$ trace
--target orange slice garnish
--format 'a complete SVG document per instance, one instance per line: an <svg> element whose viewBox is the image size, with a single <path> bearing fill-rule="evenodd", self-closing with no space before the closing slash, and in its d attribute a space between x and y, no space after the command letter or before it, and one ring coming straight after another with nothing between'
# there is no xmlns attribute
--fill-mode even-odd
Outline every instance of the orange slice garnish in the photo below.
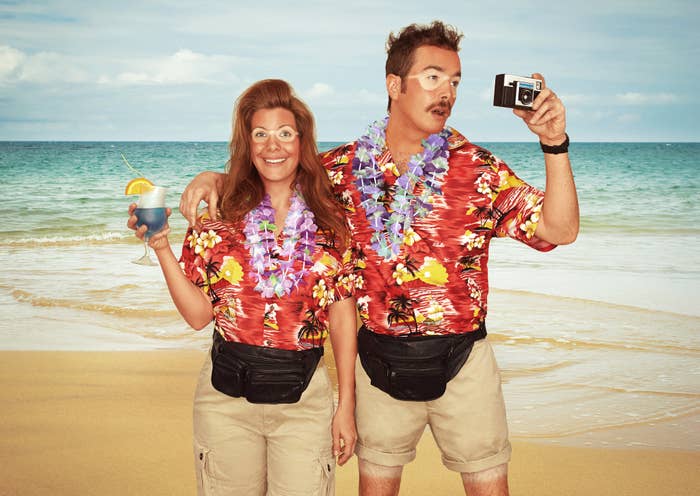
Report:
<svg viewBox="0 0 700 496"><path fill-rule="evenodd" d="M127 185L125 189L125 195L140 195L148 191L154 187L153 183L147 179L143 177L139 177L131 180Z"/></svg>

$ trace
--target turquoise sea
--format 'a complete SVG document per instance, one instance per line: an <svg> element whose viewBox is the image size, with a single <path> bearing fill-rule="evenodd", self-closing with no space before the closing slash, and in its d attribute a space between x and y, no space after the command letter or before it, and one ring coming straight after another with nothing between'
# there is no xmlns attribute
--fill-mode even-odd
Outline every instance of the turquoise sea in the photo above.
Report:
<svg viewBox="0 0 700 496"><path fill-rule="evenodd" d="M491 251L489 315L487 325L502 371L512 437L564 444L617 447L654 447L700 451L700 143L573 143L570 149L580 201L583 226L577 242L542 255L511 240L494 240ZM210 330L198 333L188 328L172 305L158 269L129 263L143 252L141 244L125 226L126 209L132 198L123 195L124 185L134 176L123 163L120 154L155 183L169 187L168 204L176 211L171 218L173 246L179 246L187 225L177 212L180 191L201 170L222 170L227 157L227 143L177 142L0 142L1 195L0 258L0 350L118 350L207 347ZM505 160L525 180L543 189L545 170L537 143L480 143ZM337 143L319 143L322 150Z"/></svg>

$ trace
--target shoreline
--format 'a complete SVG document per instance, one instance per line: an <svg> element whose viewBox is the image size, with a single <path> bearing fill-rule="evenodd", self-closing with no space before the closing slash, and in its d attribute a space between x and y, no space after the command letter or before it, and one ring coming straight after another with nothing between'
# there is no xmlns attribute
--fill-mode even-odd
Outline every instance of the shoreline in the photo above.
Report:
<svg viewBox="0 0 700 496"><path fill-rule="evenodd" d="M0 351L0 398L4 407L0 438L0 494L99 494L104 496L127 494L191 495L196 491L192 463L191 436L192 397L199 370L206 352L201 350L154 351L82 352ZM566 447L515 438L513 456L510 466L511 494L587 495L592 494L694 494L700 491L700 476L696 469L700 461L700 452L651 449ZM401 495L436 494L462 494L460 478L442 466L437 448L429 433L420 440L417 459L405 467ZM337 495L357 494L357 463L354 457L346 466L337 468Z"/></svg>

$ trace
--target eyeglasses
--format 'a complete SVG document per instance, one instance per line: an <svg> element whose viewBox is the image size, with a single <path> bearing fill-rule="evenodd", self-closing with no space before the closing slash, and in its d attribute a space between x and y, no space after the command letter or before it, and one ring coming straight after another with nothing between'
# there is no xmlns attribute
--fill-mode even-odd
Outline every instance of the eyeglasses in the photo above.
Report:
<svg viewBox="0 0 700 496"><path fill-rule="evenodd" d="M434 91L441 87L446 81L449 81L451 87L456 91L459 84L460 84L461 78L457 76L451 76L441 71L434 69L429 69L417 74L407 76L408 79L417 79L422 88L427 91Z"/></svg>
<svg viewBox="0 0 700 496"><path fill-rule="evenodd" d="M275 130L269 130L261 127L257 127L252 130L251 135L253 142L258 143L264 143L274 134L279 142L287 143L292 142L300 133L290 126L289 125L285 125Z"/></svg>

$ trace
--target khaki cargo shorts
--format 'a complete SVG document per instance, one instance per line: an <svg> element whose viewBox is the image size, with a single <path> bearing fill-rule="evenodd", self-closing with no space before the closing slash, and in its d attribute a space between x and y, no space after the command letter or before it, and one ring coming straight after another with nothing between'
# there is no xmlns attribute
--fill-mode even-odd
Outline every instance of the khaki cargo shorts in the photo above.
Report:
<svg viewBox="0 0 700 496"><path fill-rule="evenodd" d="M442 454L442 462L448 469L459 472L478 472L509 462L511 453L500 373L490 344L485 338L476 342L467 361L460 371L447 385L445 394L436 400L421 402L397 400L370 384L370 380L358 359L356 363L356 418L358 433L356 453L359 458L375 464L386 466L402 466L412 461L416 455L416 446L428 425Z"/></svg>
<svg viewBox="0 0 700 496"><path fill-rule="evenodd" d="M335 460L332 454L331 424L334 407L332 385L326 368L322 359L300 401L292 404L253 404L242 398L233 398L214 389L211 384L211 358L209 353L200 374L194 400L194 456L199 496L244 495L326 496L334 493Z"/></svg>

